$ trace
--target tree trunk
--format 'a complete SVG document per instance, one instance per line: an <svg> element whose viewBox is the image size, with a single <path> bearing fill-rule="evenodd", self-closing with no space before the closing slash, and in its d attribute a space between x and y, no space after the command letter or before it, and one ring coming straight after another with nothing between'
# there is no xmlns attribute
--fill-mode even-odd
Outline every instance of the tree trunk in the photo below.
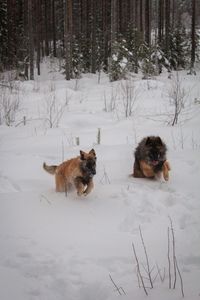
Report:
<svg viewBox="0 0 200 300"><path fill-rule="evenodd" d="M96 15L96 0L91 0L91 71L92 73L96 73L96 62L97 58L96 53L97 49L96 48Z"/></svg>
<svg viewBox="0 0 200 300"><path fill-rule="evenodd" d="M45 55L48 56L49 56L49 31L50 27L49 29L49 23L48 8L48 0L44 0L44 12L45 16L44 14L45 24Z"/></svg>
<svg viewBox="0 0 200 300"><path fill-rule="evenodd" d="M118 4L118 0L111 0L111 54L109 66L110 70L110 80L113 81L117 79L117 75L115 71L114 73L112 68L115 60L115 56L117 51L117 35L118 29L117 31L118 25L117 20Z"/></svg>
<svg viewBox="0 0 200 300"><path fill-rule="evenodd" d="M41 27L41 17L40 12L41 12L40 8L41 4L40 0L37 0L36 7L36 19L37 17L36 24L36 34L37 50L37 74L40 75L40 39L41 35L40 37Z"/></svg>
<svg viewBox="0 0 200 300"><path fill-rule="evenodd" d="M28 24L29 40L29 55L30 73L30 80L34 80L34 48L33 31L33 13L32 4L32 0L28 0L28 12L29 20Z"/></svg>
<svg viewBox="0 0 200 300"><path fill-rule="evenodd" d="M148 46L150 46L151 41L150 40L150 32L151 34L150 25L150 0L145 0L145 41Z"/></svg>
<svg viewBox="0 0 200 300"><path fill-rule="evenodd" d="M170 0L165 0L165 49L167 56L169 52L169 39L170 23Z"/></svg>
<svg viewBox="0 0 200 300"><path fill-rule="evenodd" d="M111 57L115 52L115 47L116 45L115 46L117 39L117 5L118 1L116 0L111 0Z"/></svg>
<svg viewBox="0 0 200 300"><path fill-rule="evenodd" d="M191 47L192 45L191 50L191 69L193 69L194 68L195 58L196 43L195 38L195 31L196 15L195 11L196 9L196 0L192 0L192 15L191 32Z"/></svg>
<svg viewBox="0 0 200 300"><path fill-rule="evenodd" d="M140 16L139 20L140 24L140 29L141 37L143 38L144 29L143 24L143 16L144 18L143 13L143 0L140 0L139 4L140 2Z"/></svg>
<svg viewBox="0 0 200 300"><path fill-rule="evenodd" d="M158 42L161 47L163 35L163 0L160 0L158 3Z"/></svg>
<svg viewBox="0 0 200 300"><path fill-rule="evenodd" d="M72 0L65 0L65 10L64 21L65 25L64 26L64 32L65 50L65 72L66 80L70 80L72 76Z"/></svg>
<svg viewBox="0 0 200 300"><path fill-rule="evenodd" d="M53 56L55 57L57 56L56 49L56 26L55 11L55 0L52 0L52 26L53 42Z"/></svg>

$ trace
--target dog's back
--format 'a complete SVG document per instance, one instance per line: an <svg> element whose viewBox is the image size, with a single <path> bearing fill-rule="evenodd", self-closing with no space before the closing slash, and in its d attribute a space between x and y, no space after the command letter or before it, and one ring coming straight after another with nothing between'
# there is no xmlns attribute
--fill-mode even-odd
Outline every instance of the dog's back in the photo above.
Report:
<svg viewBox="0 0 200 300"><path fill-rule="evenodd" d="M81 176L81 171L80 166L81 160L80 162L80 157L75 157L77 158L68 159L70 160L65 161L59 165L56 169L56 173L61 175L66 178L69 182L74 178L78 176Z"/></svg>

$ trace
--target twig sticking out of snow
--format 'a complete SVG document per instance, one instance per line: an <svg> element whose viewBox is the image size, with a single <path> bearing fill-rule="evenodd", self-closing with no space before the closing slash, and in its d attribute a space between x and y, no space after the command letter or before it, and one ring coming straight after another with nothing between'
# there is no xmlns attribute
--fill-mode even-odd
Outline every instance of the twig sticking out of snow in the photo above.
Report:
<svg viewBox="0 0 200 300"><path fill-rule="evenodd" d="M184 299L184 293L183 286L183 282L181 274L178 266L177 259L175 258L176 267L180 278L181 284L181 288L182 296Z"/></svg>
<svg viewBox="0 0 200 300"><path fill-rule="evenodd" d="M40 197L40 201L41 203L42 199L44 199L48 202L47 203L51 205L51 201L49 201L47 197L42 194Z"/></svg>
<svg viewBox="0 0 200 300"><path fill-rule="evenodd" d="M165 269L164 267L163 274L162 276L161 271L157 263L156 265L159 277L162 283L163 281L164 283L165 277Z"/></svg>
<svg viewBox="0 0 200 300"><path fill-rule="evenodd" d="M148 295L144 282L140 269L140 265L138 259L135 248L134 243L132 243L133 250L137 266L137 272L139 276L140 280L142 284L142 286L146 295Z"/></svg>
<svg viewBox="0 0 200 300"><path fill-rule="evenodd" d="M110 184L111 183L107 173L105 169L105 168L104 166L104 170L102 178L100 180L101 185L102 184L106 183Z"/></svg>
<svg viewBox="0 0 200 300"><path fill-rule="evenodd" d="M119 294L119 295L123 295L121 294L123 293L125 296L126 294L123 288L122 287L118 287L117 285L112 278L110 274L109 275L110 279L113 284L115 287ZM121 292L122 290L122 293Z"/></svg>
<svg viewBox="0 0 200 300"><path fill-rule="evenodd" d="M101 128L98 128L97 139L97 144L99 145L101 142Z"/></svg>
<svg viewBox="0 0 200 300"><path fill-rule="evenodd" d="M150 268L148 256L146 248L143 237L140 225L139 227L140 237L141 239L145 254L147 267L146 273L147 272L151 287L152 289L153 287L153 283L152 279L151 274L153 270L153 267L151 271Z"/></svg>
<svg viewBox="0 0 200 300"><path fill-rule="evenodd" d="M167 232L168 236L168 255L167 253L168 259L168 269L169 283L169 289L171 289L171 267L170 252L170 240L169 227Z"/></svg>
<svg viewBox="0 0 200 300"><path fill-rule="evenodd" d="M174 273L174 279L173 288L174 290L176 286L177 276L177 271L178 273L178 274L180 278L181 285L181 289L182 297L184 297L183 282L179 267L178 266L176 255L175 246L175 238L173 225L172 220L169 216L170 224L170 226L172 238L172 253L173 257ZM168 229L168 250L169 248L169 227Z"/></svg>
<svg viewBox="0 0 200 300"><path fill-rule="evenodd" d="M172 248L173 258L174 274L174 278L173 289L175 289L176 285L176 277L177 279L176 272L176 261L175 246L175 239L173 226L171 218L169 217L171 229L172 241Z"/></svg>

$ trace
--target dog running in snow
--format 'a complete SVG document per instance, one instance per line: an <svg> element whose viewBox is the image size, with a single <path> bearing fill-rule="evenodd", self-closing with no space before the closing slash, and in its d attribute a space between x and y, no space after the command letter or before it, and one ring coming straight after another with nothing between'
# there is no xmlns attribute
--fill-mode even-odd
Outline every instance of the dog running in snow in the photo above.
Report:
<svg viewBox="0 0 200 300"><path fill-rule="evenodd" d="M85 151L80 150L80 156L65 161L58 166L54 165L48 166L44 161L43 168L49 173L55 175L55 179L56 189L57 192L63 192L67 193L71 186L75 186L78 196L89 194L92 190L94 186L93 177L96 173L96 154L94 149L90 149L89 153L83 152Z"/></svg>
<svg viewBox="0 0 200 300"><path fill-rule="evenodd" d="M169 178L169 170L171 169L169 163L166 158L166 156L167 148L165 144L159 136L149 136L142 139L135 150L134 157L135 155L135 159L133 167L133 172L132 177L142 178L146 177L151 178L158 178L163 174L164 179L167 181Z"/></svg>

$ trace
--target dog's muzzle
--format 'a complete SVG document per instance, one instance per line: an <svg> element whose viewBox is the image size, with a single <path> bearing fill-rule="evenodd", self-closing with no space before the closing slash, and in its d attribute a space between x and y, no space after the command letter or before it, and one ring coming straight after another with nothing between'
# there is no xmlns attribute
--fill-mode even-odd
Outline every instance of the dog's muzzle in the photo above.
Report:
<svg viewBox="0 0 200 300"><path fill-rule="evenodd" d="M151 162L153 166L154 166L158 165L159 161L158 160L154 160Z"/></svg>
<svg viewBox="0 0 200 300"><path fill-rule="evenodd" d="M88 174L91 179L96 173L96 170L91 170L93 171L89 171Z"/></svg>
<svg viewBox="0 0 200 300"><path fill-rule="evenodd" d="M96 170L91 171L89 173L89 177L93 177L96 173Z"/></svg>

